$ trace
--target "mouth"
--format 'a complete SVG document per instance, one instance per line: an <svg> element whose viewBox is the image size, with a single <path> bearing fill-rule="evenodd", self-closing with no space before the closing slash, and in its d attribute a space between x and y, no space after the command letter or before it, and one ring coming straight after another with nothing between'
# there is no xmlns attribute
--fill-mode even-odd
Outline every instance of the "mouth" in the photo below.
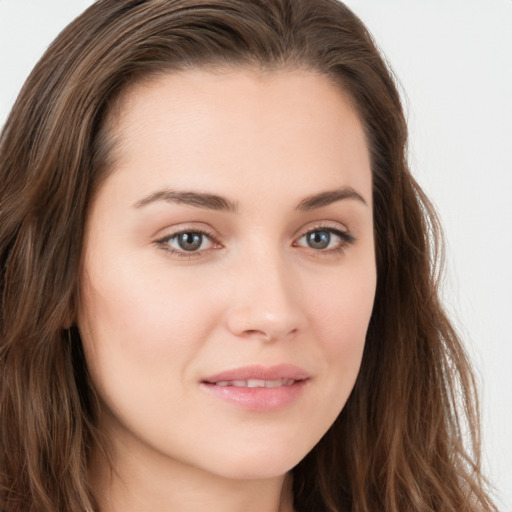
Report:
<svg viewBox="0 0 512 512"><path fill-rule="evenodd" d="M297 366L289 364L280 364L271 366L257 365L249 365L224 371L204 379L203 382L223 386L252 387L276 387L290 385L295 381L307 380L310 376L308 372Z"/></svg>
<svg viewBox="0 0 512 512"><path fill-rule="evenodd" d="M201 381L201 387L216 397L228 402L237 407L251 411L266 412L275 411L289 406L301 396L310 378L309 374L296 366L288 365L278 365L269 367L259 366L248 366L226 371L205 379Z"/></svg>
<svg viewBox="0 0 512 512"><path fill-rule="evenodd" d="M250 379L246 380L238 380L228 381L228 380L209 383L217 386L224 387L231 386L235 387L258 388L274 388L293 385L297 381L293 379L261 380L263 379Z"/></svg>

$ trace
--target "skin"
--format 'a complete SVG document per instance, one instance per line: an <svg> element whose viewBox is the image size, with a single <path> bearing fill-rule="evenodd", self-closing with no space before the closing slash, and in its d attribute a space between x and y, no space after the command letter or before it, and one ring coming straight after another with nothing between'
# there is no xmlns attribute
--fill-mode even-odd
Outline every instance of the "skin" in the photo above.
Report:
<svg viewBox="0 0 512 512"><path fill-rule="evenodd" d="M290 470L312 449L342 410L357 377L374 298L376 278L373 232L370 161L363 129L346 96L325 77L306 70L257 71L257 69L191 70L170 74L136 86L126 93L110 126L116 141L115 168L102 185L90 207L86 232L81 304L77 321L83 341L87 364L102 401L100 427L111 441L114 471L111 475L101 454L96 453L91 464L91 479L103 511L186 511L263 512L292 510ZM301 367L309 377L298 398L274 411L253 411L225 401L205 390L201 383L207 376L249 364L270 365L287 363ZM213 194L230 201L230 209L221 210L169 200L169 190ZM183 251L176 233L205 231L198 250ZM303 205L306 197L342 189L351 193L316 204ZM312 246L306 232L320 240L331 237L327 247ZM332 230L350 233L347 241Z"/></svg>

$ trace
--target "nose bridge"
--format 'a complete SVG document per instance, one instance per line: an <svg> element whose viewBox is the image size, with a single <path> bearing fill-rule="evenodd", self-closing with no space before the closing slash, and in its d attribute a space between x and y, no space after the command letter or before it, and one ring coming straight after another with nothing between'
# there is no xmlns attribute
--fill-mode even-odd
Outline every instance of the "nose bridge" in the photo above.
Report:
<svg viewBox="0 0 512 512"><path fill-rule="evenodd" d="M231 331L238 335L257 337L272 340L291 335L299 329L302 323L300 306L291 266L285 261L283 256L278 249L272 249L266 248L252 252L249 256L241 258L233 275L232 300L228 322Z"/></svg>

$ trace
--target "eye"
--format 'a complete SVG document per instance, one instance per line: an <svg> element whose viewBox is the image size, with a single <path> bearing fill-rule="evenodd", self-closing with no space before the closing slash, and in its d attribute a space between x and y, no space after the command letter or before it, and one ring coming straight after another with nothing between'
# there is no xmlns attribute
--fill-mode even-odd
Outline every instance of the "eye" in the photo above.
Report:
<svg viewBox="0 0 512 512"><path fill-rule="evenodd" d="M354 243L355 239L347 232L340 229L328 227L320 227L307 232L297 240L296 245L319 251L326 251L337 250L342 251L346 245Z"/></svg>
<svg viewBox="0 0 512 512"><path fill-rule="evenodd" d="M198 253L205 250L211 249L215 245L210 235L201 231L188 230L179 232L158 240L157 244L169 252L179 255Z"/></svg>
<svg viewBox="0 0 512 512"><path fill-rule="evenodd" d="M304 237L307 245L311 248L320 250L329 248L331 241L331 233L327 231L313 231L303 236Z"/></svg>
<svg viewBox="0 0 512 512"><path fill-rule="evenodd" d="M191 232L184 232L176 235L171 238L171 242L174 242L180 247L178 248L187 251L196 251L201 249L205 249L204 245L208 245L207 237L203 233Z"/></svg>

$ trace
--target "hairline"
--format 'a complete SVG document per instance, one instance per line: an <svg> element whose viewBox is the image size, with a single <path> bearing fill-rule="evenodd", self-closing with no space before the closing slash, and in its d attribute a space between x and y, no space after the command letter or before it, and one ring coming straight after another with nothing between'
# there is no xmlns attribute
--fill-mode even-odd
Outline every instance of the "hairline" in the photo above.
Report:
<svg viewBox="0 0 512 512"><path fill-rule="evenodd" d="M119 168L120 160L118 156L123 146L123 135L120 127L124 110L130 97L136 89L142 88L172 75L184 75L192 71L204 71L213 75L240 72L252 75L258 78L296 71L304 71L320 77L324 77L343 96L349 107L360 123L363 131L364 140L371 159L373 145L371 139L369 128L358 104L342 76L334 71L327 72L299 57L292 56L288 58L274 61L249 58L231 58L224 57L214 58L195 63L163 61L158 63L159 67L150 68L133 74L105 101L104 110L98 129L93 133L93 144L103 156L96 165L95 178L92 183L90 200L87 206L89 207L105 180Z"/></svg>

